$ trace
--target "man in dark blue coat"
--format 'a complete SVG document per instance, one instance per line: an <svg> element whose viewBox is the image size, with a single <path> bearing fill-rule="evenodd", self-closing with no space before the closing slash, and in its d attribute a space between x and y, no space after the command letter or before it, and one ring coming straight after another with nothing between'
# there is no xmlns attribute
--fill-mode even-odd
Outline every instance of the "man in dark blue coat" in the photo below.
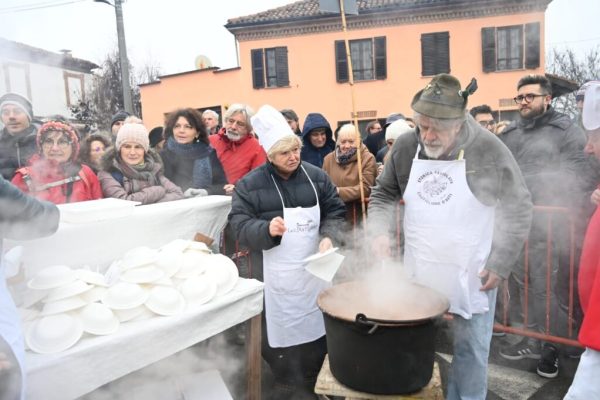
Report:
<svg viewBox="0 0 600 400"><path fill-rule="evenodd" d="M333 133L329 123L321 113L309 113L303 125L302 136L303 146L301 152L301 158L302 160L318 167L322 168L324 157L335 149L335 142L333 139Z"/></svg>

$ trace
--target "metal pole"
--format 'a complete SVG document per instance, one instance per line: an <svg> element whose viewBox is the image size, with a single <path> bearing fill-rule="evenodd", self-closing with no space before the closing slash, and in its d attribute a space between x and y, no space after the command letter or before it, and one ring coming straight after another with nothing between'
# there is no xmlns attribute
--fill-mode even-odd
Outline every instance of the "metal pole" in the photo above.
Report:
<svg viewBox="0 0 600 400"><path fill-rule="evenodd" d="M122 9L122 0L115 0L115 7L117 30L118 40L119 58L121 71L121 75L123 95L123 101L124 109L131 114L134 114L132 95L129 78L129 66L126 47Z"/></svg>
<svg viewBox="0 0 600 400"><path fill-rule="evenodd" d="M361 203L362 219L365 234L366 236L366 217L365 196L362 169L362 158L361 154L362 142L358 125L355 101L355 99L353 68L347 32L347 28L343 0L339 0L342 22L342 27L344 38L347 59L349 78L349 84L351 89L352 109L352 117L355 128L355 131L357 143L357 161L359 184L360 199Z"/></svg>

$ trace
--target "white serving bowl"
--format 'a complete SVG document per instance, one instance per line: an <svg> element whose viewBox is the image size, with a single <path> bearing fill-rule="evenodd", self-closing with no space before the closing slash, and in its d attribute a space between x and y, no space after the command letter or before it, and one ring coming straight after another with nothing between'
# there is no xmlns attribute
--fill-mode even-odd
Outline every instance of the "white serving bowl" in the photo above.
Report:
<svg viewBox="0 0 600 400"><path fill-rule="evenodd" d="M148 292L137 284L125 282L119 282L107 289L101 300L102 303L113 309L120 310L134 308L144 304L148 297Z"/></svg>
<svg viewBox="0 0 600 400"><path fill-rule="evenodd" d="M122 257L120 265L123 270L144 266L149 264L153 264L156 260L158 253L157 249L152 249L146 246L140 246L130 250Z"/></svg>
<svg viewBox="0 0 600 400"><path fill-rule="evenodd" d="M92 303L82 308L78 314L83 325L83 330L88 333L96 335L106 335L114 333L118 330L120 323L118 319L110 308L103 304L99 303Z"/></svg>
<svg viewBox="0 0 600 400"><path fill-rule="evenodd" d="M40 315L45 316L62 313L74 310L83 307L88 304L85 300L78 296L72 296L67 298L50 302L45 303Z"/></svg>
<svg viewBox="0 0 600 400"><path fill-rule="evenodd" d="M77 279L75 272L67 266L63 265L57 265L53 266L47 267L38 272L28 283L28 287L32 289L39 289L43 290L56 288L67 284Z"/></svg>
<svg viewBox="0 0 600 400"><path fill-rule="evenodd" d="M83 333L83 329L80 319L67 314L58 314L43 317L35 321L28 327L25 338L28 348L37 353L46 354L57 353L68 349L78 342Z"/></svg>
<svg viewBox="0 0 600 400"><path fill-rule="evenodd" d="M45 303L64 299L81 294L92 289L94 285L90 285L81 280L77 279L77 280L62 286L53 289L49 292L47 296L43 301Z"/></svg>
<svg viewBox="0 0 600 400"><path fill-rule="evenodd" d="M216 296L221 296L231 291L237 283L239 276L239 272L234 262L226 256L219 254L213 254L211 257L211 263L205 268L205 274L210 277L216 282L217 288Z"/></svg>
<svg viewBox="0 0 600 400"><path fill-rule="evenodd" d="M163 286L157 286L150 290L149 297L145 303L146 307L153 312L160 315L166 316L179 314L183 312L185 308L185 300L179 291L175 288Z"/></svg>
<svg viewBox="0 0 600 400"><path fill-rule="evenodd" d="M76 274L77 274L77 278L87 283L99 286L107 287L108 285L105 278L103 274L86 269L79 269L75 270Z"/></svg>
<svg viewBox="0 0 600 400"><path fill-rule="evenodd" d="M140 315L144 313L150 311L143 305L137 307L129 309L119 310L112 310L121 323L126 322L132 320L136 318Z"/></svg>
<svg viewBox="0 0 600 400"><path fill-rule="evenodd" d="M203 274L198 276L192 277L180 284L179 289L186 301L190 305L200 305L208 302L216 295L217 289L216 281L206 274Z"/></svg>
<svg viewBox="0 0 600 400"><path fill-rule="evenodd" d="M86 301L88 304L100 301L105 293L108 289L106 287L100 286L95 286L89 290L79 295L82 299Z"/></svg>
<svg viewBox="0 0 600 400"><path fill-rule="evenodd" d="M207 265L211 262L211 255L207 253L196 251L191 251L187 250L179 257L180 266L179 270L175 273L174 277L180 279L185 279L202 274Z"/></svg>
<svg viewBox="0 0 600 400"><path fill-rule="evenodd" d="M162 270L152 265L145 265L147 266L138 267L126 270L121 273L120 279L125 282L141 284L144 283L151 283L156 281L160 279L165 275Z"/></svg>
<svg viewBox="0 0 600 400"><path fill-rule="evenodd" d="M181 264L181 260L180 258L183 253L183 250L180 250L171 248L169 249L164 249L159 252L156 260L155 265L160 268L164 272L167 277L172 277L177 273L180 268Z"/></svg>

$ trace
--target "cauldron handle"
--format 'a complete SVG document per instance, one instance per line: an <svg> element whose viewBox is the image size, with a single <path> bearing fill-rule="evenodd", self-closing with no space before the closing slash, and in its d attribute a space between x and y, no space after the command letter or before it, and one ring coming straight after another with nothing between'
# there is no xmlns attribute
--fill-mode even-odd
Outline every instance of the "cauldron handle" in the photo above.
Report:
<svg viewBox="0 0 600 400"><path fill-rule="evenodd" d="M355 322L356 324L361 326L370 327L369 331L366 333L371 334L372 334L376 331L379 326L376 322L367 318L366 315L362 314L363 313L359 313L356 315Z"/></svg>

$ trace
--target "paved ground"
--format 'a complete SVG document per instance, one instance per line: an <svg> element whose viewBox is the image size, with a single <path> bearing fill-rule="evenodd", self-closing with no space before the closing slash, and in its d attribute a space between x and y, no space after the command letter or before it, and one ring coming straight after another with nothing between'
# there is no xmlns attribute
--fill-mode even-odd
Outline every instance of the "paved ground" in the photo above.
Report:
<svg viewBox="0 0 600 400"><path fill-rule="evenodd" d="M222 334L214 337L209 340L105 386L83 398L87 400L117 400L121 399L134 400L170 400L191 400L180 393L181 388L173 381L175 377L192 374L209 369L218 369L233 399L245 399L245 349L242 345L231 343L229 335ZM561 355L559 376L553 380L540 377L536 374L536 360L508 361L499 356L499 349L508 344L517 342L521 338L508 334L505 338L493 338L489 367L489 383L488 400L562 400L572 380L578 361ZM436 359L439 363L443 383L445 388L448 367L452 357L448 337L441 333L436 344L438 352ZM272 378L267 365L263 363L263 398L266 398L272 385Z"/></svg>

